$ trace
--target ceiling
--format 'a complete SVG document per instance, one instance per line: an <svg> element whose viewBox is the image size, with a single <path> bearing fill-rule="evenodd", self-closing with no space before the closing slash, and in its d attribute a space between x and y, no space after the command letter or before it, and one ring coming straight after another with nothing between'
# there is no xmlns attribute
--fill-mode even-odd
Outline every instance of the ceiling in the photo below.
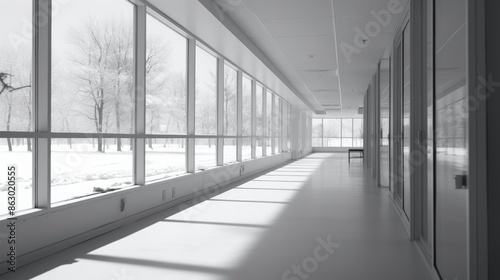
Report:
<svg viewBox="0 0 500 280"><path fill-rule="evenodd" d="M374 14L380 11L388 11L403 10L408 0L390 0L223 0L198 0L206 6L210 6L214 13L224 25L234 24L248 37L283 75L294 89L315 113L343 117L358 117L358 108L363 106L363 98L369 83L386 48L391 41L395 28L399 24L402 13L394 13L388 12L382 17L383 21L378 21ZM365 35L357 36L356 28L362 31L367 29L372 32L370 36ZM401 3L390 10L389 3ZM367 40L363 44L362 39Z"/></svg>

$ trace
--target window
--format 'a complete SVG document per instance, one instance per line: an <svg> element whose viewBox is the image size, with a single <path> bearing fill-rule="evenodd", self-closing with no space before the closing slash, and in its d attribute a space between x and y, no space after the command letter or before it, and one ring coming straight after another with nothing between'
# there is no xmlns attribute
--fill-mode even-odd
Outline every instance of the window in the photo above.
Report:
<svg viewBox="0 0 500 280"><path fill-rule="evenodd" d="M154 139L147 139L146 144L147 144L146 151L145 165L146 169L146 182L149 182L167 178L181 174L186 172L186 139L170 139L166 138L164 139L156 138Z"/></svg>
<svg viewBox="0 0 500 280"><path fill-rule="evenodd" d="M122 149L119 152L117 148L118 142L116 139L101 139L102 146L102 152L96 149L99 139L91 138L70 138L68 139L52 139L51 143L51 201L54 203L91 195L95 193L107 192L126 186L133 185L133 155L129 139L123 139L120 143Z"/></svg>
<svg viewBox="0 0 500 280"><path fill-rule="evenodd" d="M325 119L323 120L324 128L324 135L323 146L326 147L341 147L342 136L341 131L341 119Z"/></svg>
<svg viewBox="0 0 500 280"><path fill-rule="evenodd" d="M14 1L1 1L3 2L9 2L1 5L4 7L8 6L0 19L1 26L0 33L1 38L0 45L0 131L33 131L32 87L32 34L25 30L32 30L32 1L28 0L16 0ZM28 148L31 149L31 141L24 141ZM10 144L10 139L6 139L6 144Z"/></svg>
<svg viewBox="0 0 500 280"><path fill-rule="evenodd" d="M243 138L242 143L242 161L251 159L251 139L249 138Z"/></svg>
<svg viewBox="0 0 500 280"><path fill-rule="evenodd" d="M0 32L0 65L0 132L14 131L29 132L34 130L32 80L33 75L32 68L32 0L0 0L0 6L6 7L0 18L1 27ZM0 215L7 214L7 208L6 203L9 190L7 172L7 167L14 164L17 168L16 176L17 186L17 211L33 208L32 165L33 138L0 138L0 199L1 203ZM4 133L8 137L10 133Z"/></svg>
<svg viewBox="0 0 500 280"><path fill-rule="evenodd" d="M223 122L223 131L225 136L236 136L237 132L237 71L230 66L226 64L224 67L224 79ZM223 160L224 164L236 162L236 152L237 154L236 138L231 138L227 139L224 139Z"/></svg>
<svg viewBox="0 0 500 280"><path fill-rule="evenodd" d="M353 147L363 147L363 119L353 119Z"/></svg>
<svg viewBox="0 0 500 280"><path fill-rule="evenodd" d="M256 157L258 158L263 156L264 143L263 132L264 132L263 127L264 122L263 121L263 104L264 100L263 97L263 87L259 85L257 85L256 90L256 134L257 138L255 139L256 143Z"/></svg>
<svg viewBox="0 0 500 280"><path fill-rule="evenodd" d="M125 133L132 133L134 129L134 93L133 89L134 75L134 42L133 38L134 6L125 0L74 0L66 5L62 5L56 10L58 15L53 17L52 32L52 131L57 132ZM98 151L102 149L102 138L98 144Z"/></svg>
<svg viewBox="0 0 500 280"><path fill-rule="evenodd" d="M353 123L352 119L342 119L342 147L352 147L353 143L352 139L353 133Z"/></svg>
<svg viewBox="0 0 500 280"><path fill-rule="evenodd" d="M266 124L265 122L266 131L265 136L266 136L265 140L266 144L266 156L270 156L273 152L272 148L272 140L274 132L273 129L274 128L273 123L273 103L274 95L271 91L267 90L266 91Z"/></svg>
<svg viewBox="0 0 500 280"><path fill-rule="evenodd" d="M312 146L315 147L322 147L323 145L322 141L323 137L323 119L313 119L312 122Z"/></svg>
<svg viewBox="0 0 500 280"><path fill-rule="evenodd" d="M217 135L217 59L213 56L198 46L196 49L196 94L195 98L196 102L195 107L195 135Z"/></svg>
<svg viewBox="0 0 500 280"><path fill-rule="evenodd" d="M274 150L274 154L278 154L281 153L280 136L281 130L280 109L280 101L281 103L279 96L275 94L274 103L274 114L273 112L274 118L274 144L275 142Z"/></svg>
<svg viewBox="0 0 500 280"><path fill-rule="evenodd" d="M256 91L256 136L263 136L263 90L262 86L258 85L257 84Z"/></svg>
<svg viewBox="0 0 500 280"><path fill-rule="evenodd" d="M200 139L195 139L195 165L197 170L200 171L206 170L217 166L216 157L216 138L204 138Z"/></svg>
<svg viewBox="0 0 500 280"><path fill-rule="evenodd" d="M312 147L363 147L363 119L351 119L345 118L343 119L312 119Z"/></svg>
<svg viewBox="0 0 500 280"><path fill-rule="evenodd" d="M7 169L11 166L15 166L14 174L9 174L9 176L15 175L16 189L17 194L16 211L28 209L33 207L32 195L33 191L32 172L33 174L32 152L27 149L28 139L12 138L0 138L0 168L3 172L0 172L0 201L2 201L2 206L0 209L0 215L7 214L7 205L3 202L7 202L7 198L9 193L9 184Z"/></svg>
<svg viewBox="0 0 500 280"><path fill-rule="evenodd" d="M225 139L224 140L224 145L223 158L224 164L227 164L236 162L237 158L236 157L236 152L237 148L236 143L236 138L227 138Z"/></svg>
<svg viewBox="0 0 500 280"><path fill-rule="evenodd" d="M243 88L242 95L242 136L251 136L252 132L251 122L252 116L252 95L251 97L252 91L252 85L251 80L244 76L243 75L242 84L242 90Z"/></svg>
<svg viewBox="0 0 500 280"><path fill-rule="evenodd" d="M229 136L236 136L237 122L237 71L231 67L225 64L224 71L224 100L223 104L224 116L224 123L223 121L224 129L224 135Z"/></svg>
<svg viewBox="0 0 500 280"><path fill-rule="evenodd" d="M187 80L187 39L180 35L148 13L147 20L146 63L146 133L151 134L186 134Z"/></svg>
<svg viewBox="0 0 500 280"><path fill-rule="evenodd" d="M81 138L81 135L61 139L51 138L51 201L54 203L133 185L133 142L126 134L133 134L135 130L134 51L134 5L124 0L74 0L65 5L53 6L53 13L59 15L52 18L52 131L70 133L125 134L115 138L95 137Z"/></svg>

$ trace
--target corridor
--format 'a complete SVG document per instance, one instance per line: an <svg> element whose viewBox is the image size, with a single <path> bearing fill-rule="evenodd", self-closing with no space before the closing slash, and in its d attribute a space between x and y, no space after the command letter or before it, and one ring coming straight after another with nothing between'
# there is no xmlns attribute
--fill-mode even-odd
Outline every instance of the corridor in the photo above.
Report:
<svg viewBox="0 0 500 280"><path fill-rule="evenodd" d="M430 276L415 245L410 242L388 196L388 190L369 186L369 182L365 180L362 162L357 159L348 164L346 153L313 154L305 158L277 168L267 173L252 177L235 185L226 186L220 193L210 194L208 200L196 199L185 205L161 212L23 267L16 272L8 275L8 279L103 279L126 280L137 279L210 280L272 280L276 279L361 280L369 279L382 280L429 280Z"/></svg>

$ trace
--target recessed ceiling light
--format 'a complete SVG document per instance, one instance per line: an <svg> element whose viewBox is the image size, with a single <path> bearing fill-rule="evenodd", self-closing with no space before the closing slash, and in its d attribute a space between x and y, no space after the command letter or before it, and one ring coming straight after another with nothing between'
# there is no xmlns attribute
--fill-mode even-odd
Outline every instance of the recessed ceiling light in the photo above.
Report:
<svg viewBox="0 0 500 280"><path fill-rule="evenodd" d="M310 53L309 58L312 59L316 58L316 55L315 54L311 54Z"/></svg>

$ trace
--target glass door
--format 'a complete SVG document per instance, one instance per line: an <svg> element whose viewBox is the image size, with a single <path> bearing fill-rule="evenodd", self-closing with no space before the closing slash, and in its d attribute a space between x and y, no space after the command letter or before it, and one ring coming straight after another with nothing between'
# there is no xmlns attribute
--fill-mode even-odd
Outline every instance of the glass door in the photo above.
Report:
<svg viewBox="0 0 500 280"><path fill-rule="evenodd" d="M389 141L390 134L389 130L390 124L390 119L389 115L390 109L390 59L381 59L379 70L380 68L380 91L379 89L380 97L379 109L380 113L380 135L379 133L380 141L380 154L379 158L380 174L379 176L380 180L380 187L389 187L389 175L390 165L389 161L390 155L390 139Z"/></svg>
<svg viewBox="0 0 500 280"><path fill-rule="evenodd" d="M403 186L403 209L409 220L410 216L410 201L411 197L410 186L410 117L410 104L411 106L410 97L410 52L411 48L410 33L410 23L408 22L405 27L403 33L403 81L402 88L403 86L402 107L402 125L401 129L402 133L402 154L403 158L402 162L403 176L402 180Z"/></svg>
<svg viewBox="0 0 500 280"><path fill-rule="evenodd" d="M466 60L467 56L466 17L467 0L435 0L435 58L435 102L434 106L435 114L435 238L435 266L442 279L466 280L467 276L467 202L468 192L465 185L468 167L467 142L467 125L468 121L467 102Z"/></svg>

